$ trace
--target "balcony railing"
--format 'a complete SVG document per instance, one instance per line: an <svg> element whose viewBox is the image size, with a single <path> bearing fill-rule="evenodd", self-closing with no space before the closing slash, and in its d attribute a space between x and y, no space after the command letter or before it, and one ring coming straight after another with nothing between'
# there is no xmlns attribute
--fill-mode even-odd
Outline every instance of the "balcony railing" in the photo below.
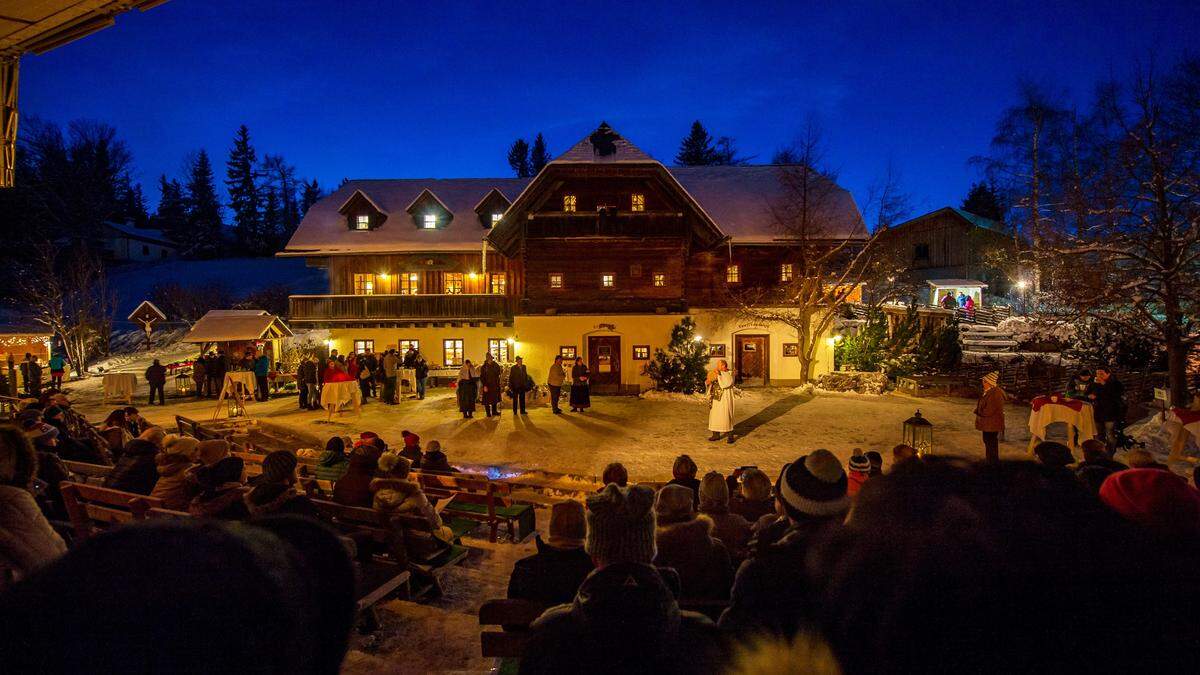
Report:
<svg viewBox="0 0 1200 675"><path fill-rule="evenodd" d="M400 320L412 321L431 320L496 321L510 318L506 296L487 294L420 294L414 295L293 295L289 297L290 321L324 322L377 321Z"/></svg>

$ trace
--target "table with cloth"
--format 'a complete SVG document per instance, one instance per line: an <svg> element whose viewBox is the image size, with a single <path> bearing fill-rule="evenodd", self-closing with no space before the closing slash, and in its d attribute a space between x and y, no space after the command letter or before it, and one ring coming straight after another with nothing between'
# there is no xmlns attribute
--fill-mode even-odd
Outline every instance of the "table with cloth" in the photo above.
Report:
<svg viewBox="0 0 1200 675"><path fill-rule="evenodd" d="M1063 395L1042 395L1031 400L1031 411L1029 421L1031 437L1028 450L1032 453L1034 447L1045 438L1047 426L1060 422L1068 424L1068 446L1074 450L1078 448L1077 439L1086 440L1095 438L1096 430L1092 406L1084 400L1069 398ZM1070 433L1073 428L1078 434Z"/></svg>
<svg viewBox="0 0 1200 675"><path fill-rule="evenodd" d="M361 413L362 398L361 389L357 381L349 380L345 381L326 381L321 390L321 404L328 412L327 419L332 420L333 413L339 411L345 404L352 404L356 415Z"/></svg>
<svg viewBox="0 0 1200 675"><path fill-rule="evenodd" d="M406 397L413 398L417 398L416 381L416 370L413 368L399 368L397 371L397 378L398 396L401 400Z"/></svg>
<svg viewBox="0 0 1200 675"><path fill-rule="evenodd" d="M124 400L127 404L131 404L137 385L137 376L132 373L107 373L103 375L103 398L106 402L111 399Z"/></svg>
<svg viewBox="0 0 1200 675"><path fill-rule="evenodd" d="M1168 461L1182 461L1197 463L1200 459L1190 456L1184 455L1184 451L1189 435L1194 443L1200 445L1200 410L1180 407L1173 407L1167 415L1168 421L1178 425L1174 433L1171 444L1170 455Z"/></svg>

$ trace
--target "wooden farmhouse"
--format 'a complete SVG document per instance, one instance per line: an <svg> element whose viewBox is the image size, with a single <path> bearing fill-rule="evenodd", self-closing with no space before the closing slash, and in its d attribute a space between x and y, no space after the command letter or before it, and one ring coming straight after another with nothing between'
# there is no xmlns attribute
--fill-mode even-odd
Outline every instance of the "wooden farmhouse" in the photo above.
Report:
<svg viewBox="0 0 1200 675"><path fill-rule="evenodd" d="M773 208L781 198L780 166L666 167L606 126L602 126L530 178L351 180L310 209L280 256L305 256L309 265L328 269L328 294L290 296L290 322L294 328L328 328L332 347L342 352L417 346L431 364L454 367L469 359L477 364L489 350L504 362L520 355L540 383L555 355L584 358L592 371L593 387L600 392L636 391L650 384L642 370L657 348L667 347L672 327L687 315L693 317L714 358L726 357L747 384L789 384L799 380L795 333L784 326L741 323L732 313L731 292L791 280L795 242L780 234ZM832 185L827 215L829 239L865 238L858 208L847 191ZM832 369L832 348L822 339L818 374Z"/></svg>
<svg viewBox="0 0 1200 675"><path fill-rule="evenodd" d="M1013 245L1011 236L1005 233L1000 223L957 208L945 207L900 223L884 233L882 242L894 249L897 257L906 267L906 279L921 288L928 282L941 282L945 280L964 280L968 285L954 288L941 284L954 293L961 291L971 294L969 288L988 288L989 293L998 294L1006 291L1009 283L1000 271L988 264L991 252ZM930 296L922 291L920 301L927 302Z"/></svg>

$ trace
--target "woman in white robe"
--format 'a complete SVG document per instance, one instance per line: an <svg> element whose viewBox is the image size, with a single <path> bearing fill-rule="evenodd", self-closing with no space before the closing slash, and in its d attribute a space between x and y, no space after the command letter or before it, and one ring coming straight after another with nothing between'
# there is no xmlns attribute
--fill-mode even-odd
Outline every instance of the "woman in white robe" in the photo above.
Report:
<svg viewBox="0 0 1200 675"><path fill-rule="evenodd" d="M711 406L709 414L708 429L712 433L708 440L715 441L720 439L724 434L729 444L735 441L733 434L735 409L733 392L734 384L734 373L729 368L728 362L723 359L718 361L716 368L708 373L706 380L706 388L709 393Z"/></svg>

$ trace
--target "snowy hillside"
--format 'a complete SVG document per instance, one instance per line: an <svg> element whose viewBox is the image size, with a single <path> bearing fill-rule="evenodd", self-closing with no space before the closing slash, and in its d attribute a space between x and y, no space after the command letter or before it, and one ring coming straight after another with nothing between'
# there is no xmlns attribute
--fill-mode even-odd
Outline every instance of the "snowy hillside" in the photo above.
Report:
<svg viewBox="0 0 1200 675"><path fill-rule="evenodd" d="M147 299L154 286L159 283L176 282L185 285L222 283L239 297L265 287L282 284L287 286L295 293L322 293L328 288L325 270L306 267L303 258L228 258L213 260L177 260L145 265L134 264L113 268L110 273L110 282L118 294L117 318L123 319L131 313L141 301Z"/></svg>

